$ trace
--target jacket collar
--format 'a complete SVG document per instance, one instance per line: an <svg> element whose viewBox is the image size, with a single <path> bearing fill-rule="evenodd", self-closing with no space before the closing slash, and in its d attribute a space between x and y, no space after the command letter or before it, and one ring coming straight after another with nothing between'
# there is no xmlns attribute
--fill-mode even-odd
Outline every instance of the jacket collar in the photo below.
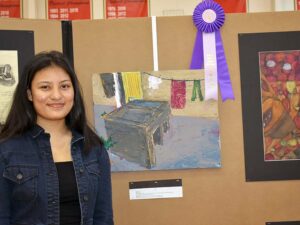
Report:
<svg viewBox="0 0 300 225"><path fill-rule="evenodd" d="M40 134L45 133L44 129L38 125L36 124L32 127L33 128L29 130L30 135L35 139L36 138L40 135Z"/></svg>
<svg viewBox="0 0 300 225"><path fill-rule="evenodd" d="M76 130L72 129L72 137L71 144L73 144L78 141L83 140L84 140L84 136L78 132Z"/></svg>
<svg viewBox="0 0 300 225"><path fill-rule="evenodd" d="M32 137L33 138L35 139L41 135L41 134L45 134L45 130L40 126L36 124L35 124L29 132ZM71 144L73 144L78 141L84 139L83 135L76 131L77 130L72 129L72 137Z"/></svg>

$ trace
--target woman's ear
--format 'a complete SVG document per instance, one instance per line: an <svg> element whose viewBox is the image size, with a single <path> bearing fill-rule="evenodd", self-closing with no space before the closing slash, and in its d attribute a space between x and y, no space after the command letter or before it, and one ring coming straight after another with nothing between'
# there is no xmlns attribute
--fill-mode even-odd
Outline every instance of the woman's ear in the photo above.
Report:
<svg viewBox="0 0 300 225"><path fill-rule="evenodd" d="M29 101L32 101L32 94L30 89L27 89L27 96Z"/></svg>

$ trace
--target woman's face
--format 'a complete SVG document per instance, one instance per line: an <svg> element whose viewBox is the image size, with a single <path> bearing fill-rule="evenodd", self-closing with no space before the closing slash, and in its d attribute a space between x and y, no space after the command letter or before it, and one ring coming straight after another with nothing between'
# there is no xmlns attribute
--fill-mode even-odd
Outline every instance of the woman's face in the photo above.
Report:
<svg viewBox="0 0 300 225"><path fill-rule="evenodd" d="M65 120L65 118L71 110L73 106L74 102L74 89L70 77L62 68L56 66L52 66L43 69L37 72L34 77L31 84L31 90L28 89L27 93L28 95L28 99L33 102L34 108L37 114L37 123L42 124L46 122Z"/></svg>

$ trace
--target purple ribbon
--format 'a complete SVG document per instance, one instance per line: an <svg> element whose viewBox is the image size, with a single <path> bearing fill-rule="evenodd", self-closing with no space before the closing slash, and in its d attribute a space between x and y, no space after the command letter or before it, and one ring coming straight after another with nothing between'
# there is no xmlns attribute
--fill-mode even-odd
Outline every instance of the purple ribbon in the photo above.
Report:
<svg viewBox="0 0 300 225"><path fill-rule="evenodd" d="M202 32L209 33L215 32L216 42L217 65L218 81L220 88L222 99L224 101L227 99L234 99L234 96L231 83L227 64L223 46L222 40L219 29L221 28L224 23L225 19L225 14L223 8L218 4L212 0L205 0L197 5L194 11L193 16L193 20L196 27L198 31L197 33L193 51L193 54L190 66L190 69L203 69L203 39ZM207 10L212 10L215 14L216 18L211 22L206 22L203 18L203 14Z"/></svg>

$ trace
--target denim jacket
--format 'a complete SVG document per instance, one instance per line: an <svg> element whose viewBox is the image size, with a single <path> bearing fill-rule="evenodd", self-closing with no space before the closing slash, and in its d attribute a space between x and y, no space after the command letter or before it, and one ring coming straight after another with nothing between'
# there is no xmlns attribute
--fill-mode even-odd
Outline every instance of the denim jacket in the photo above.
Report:
<svg viewBox="0 0 300 225"><path fill-rule="evenodd" d="M41 127L37 126L23 135L0 143L0 225L59 225L59 188L57 171L52 156L50 144L50 135L44 132ZM111 192L110 163L107 152L101 146L93 148L88 154L82 152L84 137L74 131L71 143L71 151L78 191L81 214L81 225L113 225L113 220Z"/></svg>

